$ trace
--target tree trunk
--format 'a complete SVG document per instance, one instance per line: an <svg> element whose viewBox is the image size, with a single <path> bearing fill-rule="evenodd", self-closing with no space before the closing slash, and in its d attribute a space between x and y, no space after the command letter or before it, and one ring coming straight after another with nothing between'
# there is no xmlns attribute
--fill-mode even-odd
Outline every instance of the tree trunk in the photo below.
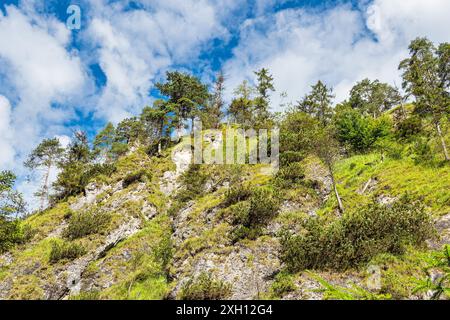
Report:
<svg viewBox="0 0 450 320"><path fill-rule="evenodd" d="M42 212L44 209L44 205L46 200L48 200L48 183L50 172L50 168L51 170L52 163L50 162L47 168L47 169L44 180L43 191L41 196L41 200L40 209Z"/></svg>
<svg viewBox="0 0 450 320"><path fill-rule="evenodd" d="M401 100L401 109L403 117L406 118L406 111L404 106L404 102L405 101Z"/></svg>
<svg viewBox="0 0 450 320"><path fill-rule="evenodd" d="M338 207L341 214L345 213L344 212L344 207L338 191L333 171L331 164L328 164L329 171L332 181L334 192L338 203Z"/></svg>
<svg viewBox="0 0 450 320"><path fill-rule="evenodd" d="M449 153L448 152L445 141L439 122L436 123L436 128L440 139L441 141L442 146L445 158L446 161L450 161Z"/></svg>

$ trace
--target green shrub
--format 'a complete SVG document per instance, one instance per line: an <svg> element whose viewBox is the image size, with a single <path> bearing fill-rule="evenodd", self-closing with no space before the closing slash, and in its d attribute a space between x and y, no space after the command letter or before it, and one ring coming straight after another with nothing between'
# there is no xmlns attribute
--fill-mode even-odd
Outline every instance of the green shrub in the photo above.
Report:
<svg viewBox="0 0 450 320"><path fill-rule="evenodd" d="M430 146L429 141L428 139L422 137L415 140L412 146L412 151L414 160L416 164L417 164L424 163L422 164L430 163L434 159L432 150Z"/></svg>
<svg viewBox="0 0 450 320"><path fill-rule="evenodd" d="M52 246L50 254L49 261L52 264L56 263L64 259L70 261L75 259L85 254L86 252L85 248L78 244L63 242L59 242L55 241L52 242Z"/></svg>
<svg viewBox="0 0 450 320"><path fill-rule="evenodd" d="M322 218L312 218L307 220L304 225L304 230L298 235L294 235L284 232L281 238L281 258L286 264L289 270L293 272L308 269L327 269L344 270L368 261L377 254L383 253L402 254L406 244L419 245L434 235L434 231L431 219L420 203L412 202L409 198L405 197L390 206L384 206L374 203L360 211L346 214L341 218L328 223Z"/></svg>
<svg viewBox="0 0 450 320"><path fill-rule="evenodd" d="M144 169L140 169L127 175L123 180L122 184L123 188L126 188L132 184L138 182L145 182L148 178L148 180L151 179L151 174Z"/></svg>
<svg viewBox="0 0 450 320"><path fill-rule="evenodd" d="M415 289L414 288L414 293L420 292L423 293L432 292L431 299L433 300L446 299L450 299L450 245L445 245L441 251L437 252L433 252L431 256L427 261L427 266L425 269L427 276L425 279L416 279L417 285ZM433 278L431 275L431 270L437 271L442 275Z"/></svg>
<svg viewBox="0 0 450 320"><path fill-rule="evenodd" d="M250 197L252 193L250 189L251 188L246 187L241 184L236 185L238 186L232 186L231 188L227 189L223 203L224 206L228 206L233 205L241 201L245 201L246 200Z"/></svg>
<svg viewBox="0 0 450 320"><path fill-rule="evenodd" d="M173 256L173 244L170 235L166 234L161 239L154 247L153 250L154 257L156 262L158 262L161 266L161 268L165 274L166 278L170 277L169 276L169 266Z"/></svg>
<svg viewBox="0 0 450 320"><path fill-rule="evenodd" d="M19 219L10 220L0 216L0 254L10 249L16 245L25 243L31 240L36 233L36 230L32 229L29 225L25 224Z"/></svg>
<svg viewBox="0 0 450 320"><path fill-rule="evenodd" d="M374 147L377 141L386 137L389 136L392 127L392 123L386 117L382 117L375 119L369 116L364 116L357 110L348 108L342 110L336 114L334 121L336 128L338 140L342 143L350 146L351 150L357 152L363 152L369 150Z"/></svg>
<svg viewBox="0 0 450 320"><path fill-rule="evenodd" d="M224 299L230 295L231 291L231 286L222 281L214 280L210 274L203 272L198 277L194 279L190 279L182 286L181 291L179 295L179 299L184 300L219 300Z"/></svg>
<svg viewBox="0 0 450 320"><path fill-rule="evenodd" d="M87 235L100 232L110 221L111 217L108 213L100 211L89 211L85 212L81 212L75 213L70 217L68 226L66 230L64 231L63 236L71 240L83 237Z"/></svg>
<svg viewBox="0 0 450 320"><path fill-rule="evenodd" d="M284 294L297 290L293 280L293 276L285 272L281 272L276 275L275 280L272 285L270 290L273 296L277 297L282 298Z"/></svg>
<svg viewBox="0 0 450 320"><path fill-rule="evenodd" d="M71 196L77 195L84 192L85 188L92 180L101 175L110 176L117 170L114 164L88 164L78 161L76 161L65 165L53 185L57 193L53 197L52 201L66 199Z"/></svg>
<svg viewBox="0 0 450 320"><path fill-rule="evenodd" d="M205 185L209 177L201 170L201 165L196 164L192 164L189 168L181 177L181 183L183 187L176 195L176 200L183 202L187 202L197 198L203 195L205 191Z"/></svg>
<svg viewBox="0 0 450 320"><path fill-rule="evenodd" d="M22 240L22 235L20 226L20 222L18 220L10 221L5 218L0 216L0 254L8 250L16 244L20 243Z"/></svg>
<svg viewBox="0 0 450 320"><path fill-rule="evenodd" d="M92 290L94 291L85 291L78 293L80 294L70 296L69 299L70 300L100 300L100 292L98 291Z"/></svg>
<svg viewBox="0 0 450 320"><path fill-rule="evenodd" d="M283 188L288 188L293 186L302 182L305 177L305 171L303 167L300 163L294 162L296 163L290 163L286 166L282 166L275 176L274 182L276 186Z"/></svg>
<svg viewBox="0 0 450 320"><path fill-rule="evenodd" d="M422 121L420 117L416 115L407 118L400 122L396 125L396 136L401 139L408 139L418 134L422 131Z"/></svg>
<svg viewBox="0 0 450 320"><path fill-rule="evenodd" d="M304 152L288 151L286 151L281 153L280 152L279 158L280 156L280 165L283 166L289 165L291 163L300 162L306 158L307 154L304 150Z"/></svg>
<svg viewBox="0 0 450 320"><path fill-rule="evenodd" d="M246 201L242 201L235 204L229 208L232 218L232 224L236 226L232 234L233 241L245 238L254 239L260 235L262 227L264 226L277 214L280 204L279 196L272 190L268 188L257 188L250 191L250 195ZM231 198L235 199L237 198L233 197Z"/></svg>

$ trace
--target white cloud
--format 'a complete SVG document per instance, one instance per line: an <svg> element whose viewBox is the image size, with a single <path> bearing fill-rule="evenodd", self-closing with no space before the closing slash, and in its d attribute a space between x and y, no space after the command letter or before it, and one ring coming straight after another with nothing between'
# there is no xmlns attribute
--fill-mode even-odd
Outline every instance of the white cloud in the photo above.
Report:
<svg viewBox="0 0 450 320"><path fill-rule="evenodd" d="M0 148L1 152L0 163L0 168L4 168L5 166L11 164L14 159L14 150L12 146L13 142L12 140L11 123L11 118L10 120L11 112L11 107L8 99L0 94Z"/></svg>
<svg viewBox="0 0 450 320"><path fill-rule="evenodd" d="M75 117L75 111L94 112L98 119L117 122L128 116L138 113L141 107L150 102L149 92L167 69L184 65L204 70L203 80L211 76L211 66L199 57L211 47L214 39L229 40L232 32L239 31L239 42L233 53L233 57L223 66L228 77L226 87L230 93L243 78L254 79L253 71L261 67L268 67L275 76L277 92L273 99L274 105L280 102L279 93L287 91L290 101L300 99L319 78L335 88L338 101L344 99L353 84L364 77L375 78L391 83L399 83L398 62L406 56L409 41L416 36L427 36L436 43L450 39L450 2L446 0L377 0L361 2L360 10L344 5L338 5L325 11L298 9L285 9L273 14L272 8L278 1L274 0L249 2L242 0L140 0L138 10L127 7L129 1L94 0L81 2L83 20L79 40L83 43L80 52L71 48L73 36L62 22L43 12L43 1L22 0L20 8L8 5L6 14L0 14L0 169L13 169L23 178L26 174L21 165L26 154L43 138L56 136L64 143L68 143L66 121ZM108 80L99 93L92 90L92 81L86 73L87 65L99 63ZM30 199L41 179L37 178L27 184L22 178L19 187ZM243 21L249 10L253 10L254 18Z"/></svg>
<svg viewBox="0 0 450 320"><path fill-rule="evenodd" d="M340 5L325 11L318 11L298 9L286 9L275 14L268 14L252 20L248 20L242 25L240 33L240 43L234 51L234 57L226 63L225 70L229 77L227 87L231 90L245 77L253 79L253 71L261 67L268 67L274 75L277 92L273 97L274 107L280 102L279 93L285 91L289 94L289 98L294 101L299 99L310 90L310 86L320 79L334 87L337 102L345 99L352 85L365 77L376 78L389 83L400 83L400 76L397 70L399 62L407 56L407 48L410 40L418 36L426 36L437 42L447 41L450 37L450 2L445 0L422 1L418 0L407 1L399 0L376 0L367 6L362 8L362 12L347 5Z"/></svg>
<svg viewBox="0 0 450 320"><path fill-rule="evenodd" d="M7 15L0 17L0 58L5 62L5 66L0 66L0 70L12 86L18 98L13 104L12 117L12 133L14 137L14 148L18 155L29 150L42 136L48 136L53 124L59 125L61 121L68 120L73 109L52 108L52 103L66 103L69 97L81 89L85 80L82 65L75 53L67 52L65 48L69 39L67 35L62 35L63 31L62 27L52 20L45 22L37 16L26 16L14 6L8 6ZM12 92L0 92L6 95Z"/></svg>
<svg viewBox="0 0 450 320"><path fill-rule="evenodd" d="M62 124L73 117L74 110L70 100L81 93L85 85L86 77L82 64L76 52L70 52L66 49L71 38L63 23L59 22L54 18L38 16L28 5L23 11L14 6L7 6L5 15L0 14L0 77L1 81L0 94L9 98L10 104L5 98L1 98L0 143L1 150L0 157L0 169L11 169L19 176L18 189L26 194L26 200L33 204L33 194L36 190L40 179L39 175L29 184L24 179L27 174L22 165L27 154L43 137L51 137L65 130ZM54 107L54 104L59 104L64 107Z"/></svg>
<svg viewBox="0 0 450 320"><path fill-rule="evenodd" d="M181 1L141 1L145 8L136 10L127 10L119 3L112 5L107 4L102 1L97 1L93 7L92 21L87 32L88 39L97 47L98 61L107 78L107 82L100 96L96 112L98 117L103 117L116 122L131 114L136 114L149 100L148 96L154 81L166 69L173 64L194 63L202 51L202 46L215 37L226 37L227 33L220 23L219 14L214 6L206 1L195 1L191 0Z"/></svg>

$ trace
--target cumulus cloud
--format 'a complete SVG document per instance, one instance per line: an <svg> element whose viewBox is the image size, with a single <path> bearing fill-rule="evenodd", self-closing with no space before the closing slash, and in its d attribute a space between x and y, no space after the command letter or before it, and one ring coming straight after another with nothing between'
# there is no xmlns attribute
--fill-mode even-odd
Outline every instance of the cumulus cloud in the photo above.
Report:
<svg viewBox="0 0 450 320"><path fill-rule="evenodd" d="M3 168L13 162L14 157L14 153L11 128L11 107L8 99L0 94L0 148L1 152L0 163L0 168Z"/></svg>
<svg viewBox="0 0 450 320"><path fill-rule="evenodd" d="M310 86L320 79L335 88L336 101L341 101L346 98L349 90L354 83L366 77L379 79L392 84L401 82L397 70L398 64L407 54L407 48L409 41L418 36L426 36L437 42L447 41L450 37L450 20L450 2L443 0L422 1L418 0L407 1L397 0L376 0L358 9L353 8L349 5L339 5L324 11L297 9L286 9L274 14L267 14L255 19L250 19L243 23L240 32L240 43L234 51L234 57L224 66L229 78L228 85L232 90L244 76L253 80L252 71L262 67L268 67L273 73L278 93L285 91L289 94L289 98L294 101L299 99L310 90ZM275 109L281 100L276 93L273 97Z"/></svg>
<svg viewBox="0 0 450 320"><path fill-rule="evenodd" d="M81 62L75 54L65 50L69 38L61 25L52 20L45 22L37 16L27 16L14 6L8 6L6 16L0 16L0 58L3 62L0 68L0 73L10 84L13 92L0 92L5 95L9 94L16 95L17 99L12 103L14 107L11 112L11 133L14 138L14 150L18 156L29 150L31 146L37 142L39 138L46 135L53 130L52 125L58 125L63 121L68 119L72 110L64 108L52 108L53 103L66 103L70 96L81 89L85 79Z"/></svg>
<svg viewBox="0 0 450 320"><path fill-rule="evenodd" d="M161 72L173 64L195 63L202 51L202 47L210 39L228 36L226 30L221 24L220 13L216 11L216 7L207 1L195 1L154 0L150 1L140 1L141 9L127 10L122 2L112 5L103 1L98 1L93 5L92 16L92 21L87 31L87 37L97 49L98 61L106 77L106 85L102 90L97 106L96 112L97 116L115 122L137 112L149 99L149 92L152 88L156 78L161 76Z"/></svg>
<svg viewBox="0 0 450 320"><path fill-rule="evenodd" d="M298 8L279 9L281 4L286 6L293 2L284 0L253 1L237 0L142 0L138 1L80 0L82 12L82 31L71 33L61 21L47 11L46 2L31 0L22 0L19 7L10 5L0 17L0 169L13 169L22 177L18 187L30 198L40 183L39 176L28 183L24 178L26 174L21 165L25 156L42 138L58 137L63 144L69 143L67 121L77 120L78 114L94 113L96 120L118 122L126 117L137 114L145 104L151 103L150 92L168 69L193 69L202 72L201 79L209 79L215 70L208 58L209 50L220 44L227 50L236 43L230 59L228 52L215 60L228 59L223 65L227 80L228 97L243 78L254 80L253 71L267 66L274 75L277 92L273 97L274 108L280 103L279 93L287 91L289 100L296 101L310 90L310 85L320 79L334 87L337 101L343 100L354 83L366 77L379 79L388 83L400 82L397 65L407 54L408 42L417 36L426 36L437 43L450 39L450 2L446 0L365 0L356 8L342 3L330 6L326 10ZM92 64L98 64L105 75L105 84L95 88L95 76L87 71Z"/></svg>
<svg viewBox="0 0 450 320"><path fill-rule="evenodd" d="M40 182L39 175L29 183L25 179L27 174L22 165L27 153L43 138L51 137L66 130L63 123L73 118L74 109L71 99L80 94L85 85L86 77L83 66L76 53L66 50L71 38L69 33L64 24L51 17L44 17L37 14L28 6L21 10L14 6L7 6L5 15L0 13L0 81L1 86L0 95L0 169L11 169L19 176L18 189L25 193L27 200L33 204L32 195L36 190Z"/></svg>

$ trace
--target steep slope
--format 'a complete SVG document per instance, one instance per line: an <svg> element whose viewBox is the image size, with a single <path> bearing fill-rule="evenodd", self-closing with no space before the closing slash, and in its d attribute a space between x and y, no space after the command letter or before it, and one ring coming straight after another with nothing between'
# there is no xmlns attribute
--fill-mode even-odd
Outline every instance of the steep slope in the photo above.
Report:
<svg viewBox="0 0 450 320"><path fill-rule="evenodd" d="M404 298L408 297L423 298L423 294L414 294L414 277L424 278L427 258L433 251L426 248L410 248L404 256L381 255L375 258L367 266L346 272L303 272L296 274L287 274L279 257L280 244L278 234L280 230L299 231L300 222L314 216L338 216L334 198L331 193L331 180L326 170L316 158L308 158L303 163L305 170L304 184L285 186L277 210L254 230L247 230L249 237L237 237L236 211L246 205L252 205L252 198L229 205L230 190L248 189L271 192L271 178L265 165L250 165L234 166L214 165L190 166L190 151L181 143L157 157L150 157L139 149L117 161L117 172L109 177L98 177L87 186L84 194L58 204L54 207L27 218L26 223L33 232L32 240L0 256L0 299L158 299L221 298L244 299L267 298L300 299L337 298L333 293L358 286L345 297L362 298ZM448 166L424 168L407 159L401 160L387 159L382 162L377 154L349 158L338 162L336 170L338 185L346 208L357 209L374 198L387 205L394 199L407 192L423 200L436 219L441 238L429 242L429 248L436 250L449 241L450 183ZM375 296L369 296L367 282L373 276L371 264L379 268L382 283Z"/></svg>

